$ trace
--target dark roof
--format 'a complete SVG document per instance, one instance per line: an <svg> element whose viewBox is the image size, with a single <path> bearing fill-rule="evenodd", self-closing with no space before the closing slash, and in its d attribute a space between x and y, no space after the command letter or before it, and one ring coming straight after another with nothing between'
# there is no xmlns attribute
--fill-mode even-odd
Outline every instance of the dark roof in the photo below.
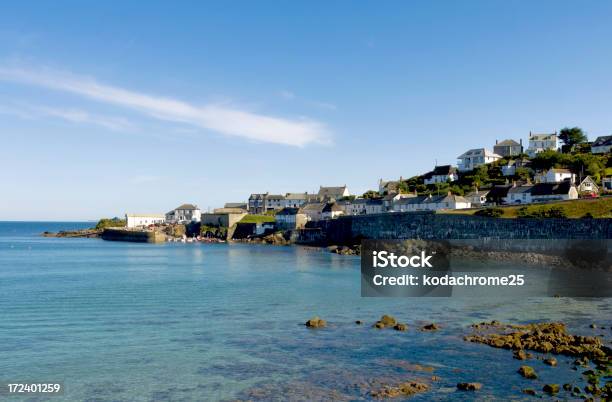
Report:
<svg viewBox="0 0 612 402"><path fill-rule="evenodd" d="M194 210L199 209L196 205L190 204L183 204L178 207L174 209L177 210Z"/></svg>
<svg viewBox="0 0 612 402"><path fill-rule="evenodd" d="M319 212L323 209L325 205L322 203L307 203L303 205L301 209L305 211L319 211Z"/></svg>
<svg viewBox="0 0 612 402"><path fill-rule="evenodd" d="M322 210L322 212L326 212L343 211L343 210L338 204L334 203L329 203L325 205L325 206Z"/></svg>
<svg viewBox="0 0 612 402"><path fill-rule="evenodd" d="M266 198L269 199L285 199L285 196L283 195L267 195Z"/></svg>
<svg viewBox="0 0 612 402"><path fill-rule="evenodd" d="M508 190L508 194L512 194L516 193L518 194L527 193L531 192L534 186L532 185L523 185L519 186L513 187Z"/></svg>
<svg viewBox="0 0 612 402"><path fill-rule="evenodd" d="M423 202L426 198L429 198L426 196L417 196L415 197L403 198L399 200L398 201L399 204L419 204Z"/></svg>
<svg viewBox="0 0 612 402"><path fill-rule="evenodd" d="M608 136L603 136L597 137L595 141L593 142L592 146L605 146L612 145L612 135Z"/></svg>
<svg viewBox="0 0 612 402"><path fill-rule="evenodd" d="M508 192L512 186L510 185L497 185L492 188L491 189L487 195L487 199L490 200L500 200L505 197L506 197Z"/></svg>
<svg viewBox="0 0 612 402"><path fill-rule="evenodd" d="M568 181L566 181L559 183L541 183L537 184L532 187L531 194L535 196L540 195L566 194L568 194L572 185L572 183Z"/></svg>
<svg viewBox="0 0 612 402"><path fill-rule="evenodd" d="M457 169L450 165L443 165L441 166L436 166L433 171L433 175L448 175L455 172L456 170Z"/></svg>
<svg viewBox="0 0 612 402"><path fill-rule="evenodd" d="M289 207L285 207L276 213L276 215L297 215L299 212L299 208Z"/></svg>

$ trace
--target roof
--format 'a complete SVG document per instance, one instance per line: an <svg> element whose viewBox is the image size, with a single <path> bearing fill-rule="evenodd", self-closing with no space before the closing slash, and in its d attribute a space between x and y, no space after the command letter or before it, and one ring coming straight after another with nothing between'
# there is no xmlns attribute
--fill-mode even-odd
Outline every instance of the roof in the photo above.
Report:
<svg viewBox="0 0 612 402"><path fill-rule="evenodd" d="M302 193L288 193L285 195L285 199L290 200L304 200L316 198L318 196L315 194L309 194L306 192Z"/></svg>
<svg viewBox="0 0 612 402"><path fill-rule="evenodd" d="M305 204L300 208L304 211L321 212L325 205L326 204L320 203L309 203Z"/></svg>
<svg viewBox="0 0 612 402"><path fill-rule="evenodd" d="M142 218L140 217L151 218L165 218L165 215L161 214L146 214L130 213L126 213L125 216L134 218L137 217Z"/></svg>
<svg viewBox="0 0 612 402"><path fill-rule="evenodd" d="M318 196L343 196L344 193L347 188L346 185L345 186L337 187L326 187L320 186L320 189L318 193Z"/></svg>
<svg viewBox="0 0 612 402"><path fill-rule="evenodd" d="M523 185L519 186L513 187L508 190L508 194L516 194L529 193L533 189L534 185Z"/></svg>
<svg viewBox="0 0 612 402"><path fill-rule="evenodd" d="M285 199L285 197L286 196L282 195L276 194L278 195L268 195L267 194L266 199Z"/></svg>
<svg viewBox="0 0 612 402"><path fill-rule="evenodd" d="M477 156L494 157L502 158L502 156L495 153L485 148L479 148L475 149L471 149L462 154L463 155L458 156L458 159L461 159L473 156Z"/></svg>
<svg viewBox="0 0 612 402"><path fill-rule="evenodd" d="M249 199L261 199L267 196L267 193L252 193L249 197Z"/></svg>
<svg viewBox="0 0 612 402"><path fill-rule="evenodd" d="M376 205L382 205L383 200L380 198L373 199L369 198L357 198L354 200L346 203L349 204L357 204Z"/></svg>
<svg viewBox="0 0 612 402"><path fill-rule="evenodd" d="M245 208L247 207L247 203L241 202L230 202L224 204L224 208Z"/></svg>
<svg viewBox="0 0 612 402"><path fill-rule="evenodd" d="M530 135L529 140L542 141L556 139L557 136L556 133L546 134L547 133L539 134L531 134L530 132Z"/></svg>
<svg viewBox="0 0 612 402"><path fill-rule="evenodd" d="M417 197L403 198L397 201L398 204L407 205L417 204L421 204L426 198L429 198L426 196L415 196Z"/></svg>
<svg viewBox="0 0 612 402"><path fill-rule="evenodd" d="M512 186L510 185L497 185L493 187L492 187L487 196L488 199L500 199L506 197L508 192Z"/></svg>
<svg viewBox="0 0 612 402"><path fill-rule="evenodd" d="M325 206L322 210L322 212L332 212L343 211L343 210L338 204L334 203L329 203L325 205Z"/></svg>
<svg viewBox="0 0 612 402"><path fill-rule="evenodd" d="M551 171L554 173L565 173L569 174L573 173L568 169L560 168L553 168L549 169L549 173Z"/></svg>
<svg viewBox="0 0 612 402"><path fill-rule="evenodd" d="M197 210L199 209L196 205L192 204L183 204L178 207L174 209L177 210Z"/></svg>
<svg viewBox="0 0 612 402"><path fill-rule="evenodd" d="M217 208L212 211L216 214L243 214L247 212L242 208L229 208L225 207L223 208Z"/></svg>
<svg viewBox="0 0 612 402"><path fill-rule="evenodd" d="M597 137L595 141L593 142L592 146L612 146L612 135L608 136L603 136Z"/></svg>
<svg viewBox="0 0 612 402"><path fill-rule="evenodd" d="M572 186L572 185L569 181L565 181L560 183L541 183L534 185L531 192L533 196L542 195L565 194L568 194Z"/></svg>
<svg viewBox="0 0 612 402"><path fill-rule="evenodd" d="M436 166L433 171L433 175L448 175L456 172L456 168L450 165L444 165L440 166Z"/></svg>
<svg viewBox="0 0 612 402"><path fill-rule="evenodd" d="M283 216L290 215L298 215L296 214L300 213L299 208L289 207L285 207L276 213L277 217L279 215L285 215Z"/></svg>
<svg viewBox="0 0 612 402"><path fill-rule="evenodd" d="M494 145L496 146L520 146L521 144L511 139L507 139L505 140L504 140Z"/></svg>
<svg viewBox="0 0 612 402"><path fill-rule="evenodd" d="M485 190L483 190L473 191L467 194L466 197L485 196L491 191L488 189Z"/></svg>
<svg viewBox="0 0 612 402"><path fill-rule="evenodd" d="M462 196L451 194L446 194L448 195L443 195L427 197L428 198L422 202L427 203L431 203L452 202L461 202L465 203L470 202Z"/></svg>

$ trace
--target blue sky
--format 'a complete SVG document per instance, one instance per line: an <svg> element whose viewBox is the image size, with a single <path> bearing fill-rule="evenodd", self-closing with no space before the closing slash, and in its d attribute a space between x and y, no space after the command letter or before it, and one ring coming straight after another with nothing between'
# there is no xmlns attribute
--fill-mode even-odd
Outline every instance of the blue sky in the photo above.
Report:
<svg viewBox="0 0 612 402"><path fill-rule="evenodd" d="M515 1L307 2L234 2L223 4L196 2L55 2L2 4L0 15L0 220L81 220L139 212L163 213L186 201L207 209L246 199L251 191L274 193L316 191L319 185L348 185L353 194L375 188L378 180L423 173L437 164L456 163L456 157L471 147L492 147L495 139L527 138L529 131L545 132L579 124L591 138L612 133L612 2Z"/></svg>

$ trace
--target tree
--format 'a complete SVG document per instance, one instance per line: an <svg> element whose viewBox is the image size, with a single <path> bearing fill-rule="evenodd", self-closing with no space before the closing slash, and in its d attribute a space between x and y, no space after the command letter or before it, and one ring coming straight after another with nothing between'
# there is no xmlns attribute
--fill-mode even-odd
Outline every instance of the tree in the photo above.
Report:
<svg viewBox="0 0 612 402"><path fill-rule="evenodd" d="M365 192L362 197L366 199L380 198L378 197L380 197L379 193L372 190L368 190L370 191Z"/></svg>
<svg viewBox="0 0 612 402"><path fill-rule="evenodd" d="M587 138L582 129L577 127L570 128L566 127L560 130L559 138L562 140L565 145L571 146L582 143L587 142Z"/></svg>

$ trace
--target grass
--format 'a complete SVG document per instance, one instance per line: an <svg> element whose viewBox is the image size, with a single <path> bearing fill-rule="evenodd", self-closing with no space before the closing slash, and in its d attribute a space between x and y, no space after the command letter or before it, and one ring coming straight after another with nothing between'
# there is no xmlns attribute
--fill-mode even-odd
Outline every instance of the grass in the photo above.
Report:
<svg viewBox="0 0 612 402"><path fill-rule="evenodd" d="M262 215L248 214L241 219L240 223L256 223L273 222L275 221L275 217L270 215Z"/></svg>
<svg viewBox="0 0 612 402"><path fill-rule="evenodd" d="M563 209L568 218L583 218L588 212L595 218L612 218L612 197L603 197L595 199L583 199L542 204L534 204L519 206L501 206L495 208L500 208L503 212L502 218L516 218L519 208L527 207L527 212L531 213L552 208L553 207ZM467 210L457 210L441 211L437 213L445 214L454 214L473 215L478 209L471 209Z"/></svg>

